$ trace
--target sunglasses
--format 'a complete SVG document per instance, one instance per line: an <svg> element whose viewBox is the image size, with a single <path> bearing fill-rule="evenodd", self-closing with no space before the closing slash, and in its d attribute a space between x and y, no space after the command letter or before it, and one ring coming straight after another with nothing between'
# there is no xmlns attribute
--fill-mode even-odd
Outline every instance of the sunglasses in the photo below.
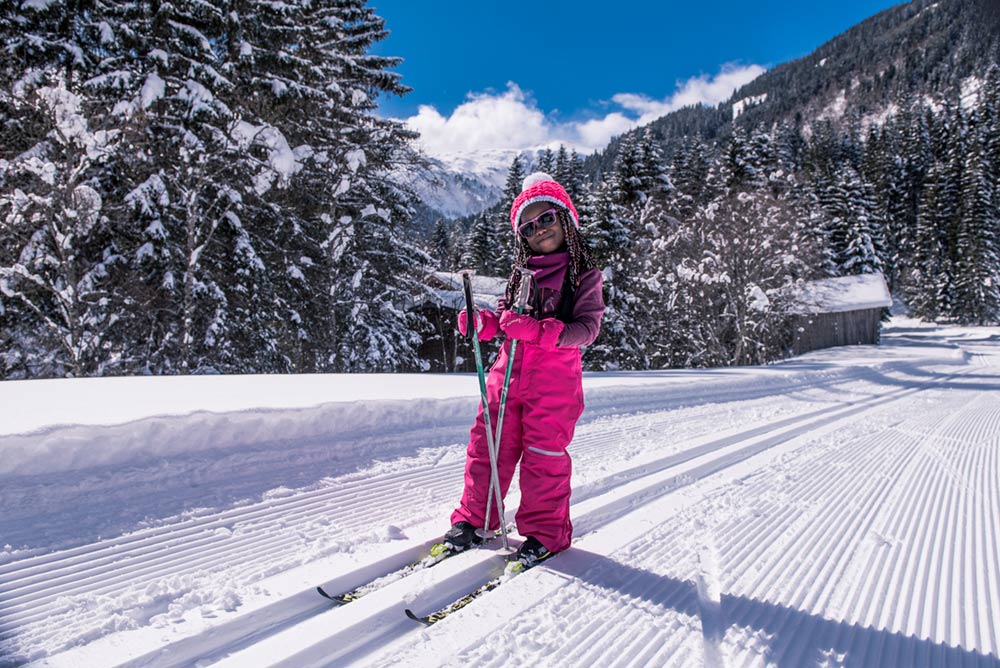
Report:
<svg viewBox="0 0 1000 668"><path fill-rule="evenodd" d="M519 234L526 239L534 236L537 231L541 229L547 229L556 223L558 219L557 213L557 209L553 208L547 210L536 216L520 224L517 229Z"/></svg>

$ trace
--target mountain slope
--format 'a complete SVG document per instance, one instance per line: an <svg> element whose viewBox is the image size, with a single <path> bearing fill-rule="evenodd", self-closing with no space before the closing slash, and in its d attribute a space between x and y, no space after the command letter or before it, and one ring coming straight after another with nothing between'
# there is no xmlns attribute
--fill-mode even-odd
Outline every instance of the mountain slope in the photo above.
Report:
<svg viewBox="0 0 1000 668"><path fill-rule="evenodd" d="M741 125L767 129L779 122L801 129L818 120L829 120L842 129L856 118L861 125L878 119L912 101L940 101L961 95L983 78L990 65L1000 63L1000 0L918 0L889 8L845 31L802 58L778 65L734 92L730 100L713 108L699 106L675 111L649 124L664 144L665 153L669 156L689 137L698 136L710 142L729 135L736 115ZM610 170L623 137L614 139L607 148L589 157L585 164L591 176Z"/></svg>

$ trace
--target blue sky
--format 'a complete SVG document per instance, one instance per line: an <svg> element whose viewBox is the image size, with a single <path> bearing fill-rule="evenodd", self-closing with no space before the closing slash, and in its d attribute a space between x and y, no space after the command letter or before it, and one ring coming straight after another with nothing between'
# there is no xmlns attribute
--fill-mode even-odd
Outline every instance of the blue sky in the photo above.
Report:
<svg viewBox="0 0 1000 668"><path fill-rule="evenodd" d="M611 137L689 103L715 103L728 98L734 89L776 64L801 57L860 21L898 3L884 0L846 0L839 2L747 1L723 0L704 2L597 0L506 0L370 0L369 4L384 18L391 35L376 47L376 52L405 58L397 70L414 92L382 101L382 114L403 119L422 133L429 154L497 148L525 148L566 143L586 152L603 147Z"/></svg>

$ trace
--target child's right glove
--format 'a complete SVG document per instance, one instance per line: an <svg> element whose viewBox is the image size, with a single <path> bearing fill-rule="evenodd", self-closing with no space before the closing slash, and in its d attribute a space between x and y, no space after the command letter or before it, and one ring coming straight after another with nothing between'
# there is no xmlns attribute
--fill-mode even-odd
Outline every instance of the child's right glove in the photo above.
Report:
<svg viewBox="0 0 1000 668"><path fill-rule="evenodd" d="M520 314L513 311L504 311L499 320L500 328L511 338L530 344L534 344L546 349L554 349L557 345L559 336L565 326L563 322L554 318L546 318L540 321L535 319L528 315Z"/></svg>
<svg viewBox="0 0 1000 668"><path fill-rule="evenodd" d="M494 312L487 310L481 310L477 309L474 313L478 322L478 338L482 341L487 341L492 339L496 334L499 329L499 320ZM462 336L467 336L468 332L468 311L464 309L459 312L457 322L458 329Z"/></svg>

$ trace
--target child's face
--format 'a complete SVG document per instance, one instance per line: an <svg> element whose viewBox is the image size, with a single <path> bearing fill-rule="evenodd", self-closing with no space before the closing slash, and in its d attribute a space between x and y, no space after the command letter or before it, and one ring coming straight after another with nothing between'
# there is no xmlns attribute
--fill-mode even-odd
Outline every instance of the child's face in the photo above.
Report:
<svg viewBox="0 0 1000 668"><path fill-rule="evenodd" d="M557 219L556 224L544 229L537 229L533 235L527 238L528 245L535 254L548 254L559 250L563 247L565 240L565 235L561 225ZM526 207L520 216L519 225L554 207L550 202L537 202Z"/></svg>

